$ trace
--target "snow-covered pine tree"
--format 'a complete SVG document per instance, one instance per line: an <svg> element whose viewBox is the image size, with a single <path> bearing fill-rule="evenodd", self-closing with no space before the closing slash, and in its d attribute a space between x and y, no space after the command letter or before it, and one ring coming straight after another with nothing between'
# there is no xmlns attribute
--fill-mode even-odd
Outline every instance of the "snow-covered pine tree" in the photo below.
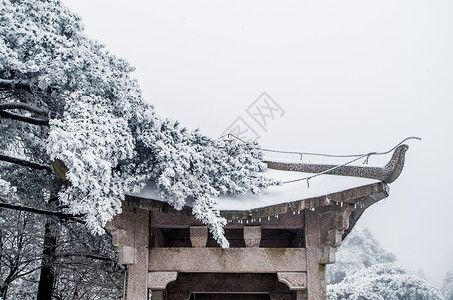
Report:
<svg viewBox="0 0 453 300"><path fill-rule="evenodd" d="M278 183L257 174L265 170L258 147L254 144L229 144L208 137L197 131L190 131L170 120L159 117L151 106L144 102L137 82L130 77L133 68L126 62L109 53L99 44L85 37L80 19L61 4L60 0L2 0L0 20L0 81L1 97L0 108L2 140L0 144L2 160L49 170L51 161L67 181L58 192L59 204L75 215L82 215L91 232L102 233L102 227L115 215L121 212L121 203L126 192L138 191L146 181L155 181L162 197L179 210L188 198L194 198L193 214L206 224L222 247L229 247L223 235L224 220L212 208L218 194L243 194L249 192L259 193L261 187Z"/></svg>
<svg viewBox="0 0 453 300"><path fill-rule="evenodd" d="M337 259L335 263L327 266L326 278L328 284L333 284L341 282L345 277L353 274L360 270L376 264L389 263L395 262L396 256L392 253L385 251L376 239L370 230L354 228L343 242L336 254Z"/></svg>
<svg viewBox="0 0 453 300"><path fill-rule="evenodd" d="M346 277L342 282L328 286L328 299L331 300L428 300L442 300L444 299L440 291L415 274L403 268L391 263L385 264L377 264L359 271Z"/></svg>
<svg viewBox="0 0 453 300"><path fill-rule="evenodd" d="M328 300L414 300L440 300L444 299L438 289L430 285L426 280L407 270L394 264L396 258L394 254L386 251L380 244L368 229L361 229L354 228L343 242L336 255L337 259L333 265L328 265L327 270L327 283Z"/></svg>
<svg viewBox="0 0 453 300"><path fill-rule="evenodd" d="M445 300L453 300L453 269L452 269L446 273L443 282L442 291L443 295L445 298Z"/></svg>

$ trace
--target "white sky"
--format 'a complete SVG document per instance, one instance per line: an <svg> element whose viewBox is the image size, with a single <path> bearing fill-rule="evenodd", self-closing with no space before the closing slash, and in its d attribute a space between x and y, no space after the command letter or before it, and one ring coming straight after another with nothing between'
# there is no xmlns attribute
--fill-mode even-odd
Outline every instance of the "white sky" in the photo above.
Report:
<svg viewBox="0 0 453 300"><path fill-rule="evenodd" d="M291 150L348 154L387 150L407 136L416 135L423 137L423 142L410 142L405 169L399 179L391 185L390 197L367 210L358 225L370 228L385 248L396 253L400 264L414 271L421 268L432 283L439 286L446 271L453 266L453 198L450 188L453 164L451 131L453 127L452 113L453 103L453 1L436 1L373 1L353 0L337 1L315 0L262 1L257 0L223 1L205 0L138 1L86 0L62 0L74 11L82 16L87 35L106 45L110 51L127 60L137 68L135 75L141 85L145 97L162 115L180 120L183 125L200 129L206 134L217 137L240 115L261 135L260 143L263 147ZM265 133L244 111L264 90L285 110L285 115L269 123Z"/></svg>

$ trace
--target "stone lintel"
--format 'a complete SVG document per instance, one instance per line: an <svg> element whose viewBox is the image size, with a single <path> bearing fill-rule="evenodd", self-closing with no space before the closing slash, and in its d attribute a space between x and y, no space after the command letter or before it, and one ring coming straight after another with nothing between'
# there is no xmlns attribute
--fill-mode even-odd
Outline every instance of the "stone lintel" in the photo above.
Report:
<svg viewBox="0 0 453 300"><path fill-rule="evenodd" d="M246 246L247 247L259 247L261 240L261 226L245 226L243 229L244 234L244 238Z"/></svg>
<svg viewBox="0 0 453 300"><path fill-rule="evenodd" d="M277 277L279 281L285 283L290 289L291 290L305 290L306 288L306 272L277 272Z"/></svg>
<svg viewBox="0 0 453 300"><path fill-rule="evenodd" d="M208 238L208 231L207 226L190 226L190 238L192 247L197 248L206 247L207 242Z"/></svg>
<svg viewBox="0 0 453 300"><path fill-rule="evenodd" d="M157 290L165 290L167 284L171 282L176 280L177 278L178 273L176 272L149 272L148 275L148 288L154 291Z"/></svg>
<svg viewBox="0 0 453 300"><path fill-rule="evenodd" d="M227 249L215 248L153 248L149 250L149 272L166 271L170 271L190 273L275 273L281 271L306 271L307 265L305 248L261 248L252 247L248 248L231 248Z"/></svg>

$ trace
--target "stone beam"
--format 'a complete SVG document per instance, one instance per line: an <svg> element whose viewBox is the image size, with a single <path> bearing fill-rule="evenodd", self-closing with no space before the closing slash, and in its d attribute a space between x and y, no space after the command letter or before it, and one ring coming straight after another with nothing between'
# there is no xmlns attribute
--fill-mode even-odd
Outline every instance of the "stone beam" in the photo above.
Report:
<svg viewBox="0 0 453 300"><path fill-rule="evenodd" d="M227 249L215 248L154 248L149 250L149 271L170 271L192 273L273 273L281 271L305 271L307 266L306 255L306 248L252 248L231 248Z"/></svg>

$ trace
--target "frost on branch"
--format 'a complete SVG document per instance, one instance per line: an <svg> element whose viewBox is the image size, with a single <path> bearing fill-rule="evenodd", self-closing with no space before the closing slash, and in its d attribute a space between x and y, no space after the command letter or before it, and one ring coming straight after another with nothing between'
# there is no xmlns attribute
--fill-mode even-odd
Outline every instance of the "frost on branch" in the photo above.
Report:
<svg viewBox="0 0 453 300"><path fill-rule="evenodd" d="M58 0L27 0L19 1L3 0L0 4L2 12L0 16L0 79L3 83L20 82L23 89L11 85L1 91L9 102L21 102L53 113L49 127L24 124L15 120L8 120L0 125L12 133L5 141L14 143L19 136L24 156L40 163L48 165L53 161L61 161L69 170L65 176L68 180L61 190L51 192L59 195L60 204L67 205L70 212L84 215L88 226L94 233L100 233L104 224L121 211L121 204L126 193L139 189L148 181L154 181L163 199L177 209L181 209L189 200L193 205L193 214L207 225L222 247L229 246L223 235L224 219L212 208L219 194L240 195L248 192L259 193L261 188L278 183L257 174L265 170L259 147L253 144L229 145L206 136L197 131L189 131L175 122L158 116L152 107L143 100L138 83L129 76L134 69L125 61L107 52L102 45L86 37L79 17L72 13ZM0 148L5 151L6 147L0 140ZM21 192L29 189L17 187Z"/></svg>
<svg viewBox="0 0 453 300"><path fill-rule="evenodd" d="M69 186L60 192L60 198L63 204L68 204L72 213L77 214L87 214L86 221L89 228L96 233L103 233L102 226L115 215L121 212L121 201L124 197L124 192L129 180L113 170L120 160L124 160L132 157L134 152L134 144L126 121L111 114L104 100L96 96L90 97L73 94L67 103L62 120L52 120L50 134L48 140L48 153L51 160L58 159L64 162L69 170L66 176L69 181Z"/></svg>

